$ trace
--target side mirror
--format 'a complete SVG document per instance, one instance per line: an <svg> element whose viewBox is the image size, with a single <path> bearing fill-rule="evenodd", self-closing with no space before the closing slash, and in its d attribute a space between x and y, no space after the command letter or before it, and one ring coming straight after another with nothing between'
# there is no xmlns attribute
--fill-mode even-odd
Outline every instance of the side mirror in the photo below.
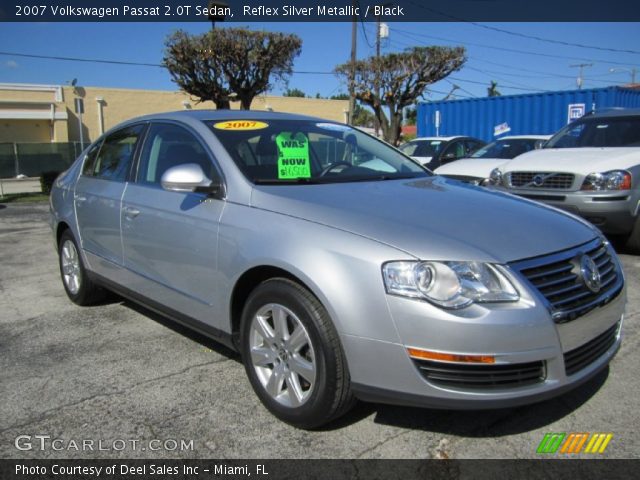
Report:
<svg viewBox="0 0 640 480"><path fill-rule="evenodd" d="M168 191L181 192L194 192L205 193L214 196L219 196L224 190L222 182L214 182L206 176L201 167L195 163L186 163L188 164L177 165L166 170L162 176L161 181L162 188Z"/></svg>

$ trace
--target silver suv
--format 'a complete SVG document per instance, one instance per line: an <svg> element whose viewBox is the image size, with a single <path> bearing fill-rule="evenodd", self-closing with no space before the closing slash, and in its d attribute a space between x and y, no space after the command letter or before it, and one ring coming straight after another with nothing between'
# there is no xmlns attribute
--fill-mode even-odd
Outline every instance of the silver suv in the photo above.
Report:
<svg viewBox="0 0 640 480"><path fill-rule="evenodd" d="M216 339L241 353L249 380L263 404L280 419L303 428L314 428L338 417L357 399L430 407L480 409L537 402L576 387L607 365L618 349L626 298L622 270L613 249L597 230L585 222L530 201L435 176L401 152L349 126L314 118L265 112L185 111L141 117L119 125L94 142L55 183L51 196L51 222L64 287L71 301L84 306L96 300L107 288Z"/></svg>
<svg viewBox="0 0 640 480"><path fill-rule="evenodd" d="M608 234L625 235L629 249L640 253L640 109L610 110L588 115L564 127L545 144L544 148L521 155L494 170L491 174L491 182L505 188L512 193L531 199L541 201L583 217Z"/></svg>

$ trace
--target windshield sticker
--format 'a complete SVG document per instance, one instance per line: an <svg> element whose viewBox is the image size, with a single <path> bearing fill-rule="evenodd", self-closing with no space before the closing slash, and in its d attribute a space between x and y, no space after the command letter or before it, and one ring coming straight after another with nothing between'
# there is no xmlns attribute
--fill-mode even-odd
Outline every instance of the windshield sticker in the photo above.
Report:
<svg viewBox="0 0 640 480"><path fill-rule="evenodd" d="M258 121L250 120L234 120L232 121L226 121L215 123L213 126L214 128L222 130L236 130L234 131L243 130L257 130L266 128L269 126L267 123Z"/></svg>
<svg viewBox="0 0 640 480"><path fill-rule="evenodd" d="M308 138L304 134L299 132L294 135L290 132L282 132L276 137L276 141L278 152L278 179L311 178L311 173Z"/></svg>
<svg viewBox="0 0 640 480"><path fill-rule="evenodd" d="M342 132L350 130L349 126L339 124L329 123L316 123L316 127L323 129L334 131Z"/></svg>
<svg viewBox="0 0 640 480"><path fill-rule="evenodd" d="M433 145L439 145L443 142L439 141L431 141L430 144Z"/></svg>

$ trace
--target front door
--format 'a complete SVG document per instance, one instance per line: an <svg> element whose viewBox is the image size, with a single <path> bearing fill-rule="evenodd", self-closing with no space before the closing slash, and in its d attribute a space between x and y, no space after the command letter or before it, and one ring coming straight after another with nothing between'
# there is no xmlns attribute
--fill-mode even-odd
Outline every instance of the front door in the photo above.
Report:
<svg viewBox="0 0 640 480"><path fill-rule="evenodd" d="M140 158L136 182L129 185L124 195L122 210L122 228L124 255L124 264L135 285L133 289L148 298L167 307L213 326L215 315L213 310L222 307L214 304L215 291L217 282L217 242L219 221L225 204L223 200L213 199L201 193L184 193L164 190L160 183L163 173L171 167L187 163L198 163L209 178L213 179L219 176L210 155L193 133L180 126L169 123L157 123L150 126Z"/></svg>

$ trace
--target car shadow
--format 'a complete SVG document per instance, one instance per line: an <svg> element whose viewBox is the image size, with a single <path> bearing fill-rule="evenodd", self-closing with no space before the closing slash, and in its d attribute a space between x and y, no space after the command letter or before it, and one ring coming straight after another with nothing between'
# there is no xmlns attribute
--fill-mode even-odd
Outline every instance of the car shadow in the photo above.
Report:
<svg viewBox="0 0 640 480"><path fill-rule="evenodd" d="M121 303L125 306L173 331L178 334L183 336L225 357L241 362L240 354L232 350L224 345L181 324L172 320L141 305L124 298L118 297L117 301Z"/></svg>
<svg viewBox="0 0 640 480"><path fill-rule="evenodd" d="M579 408L598 392L608 378L609 370L608 366L591 379L575 389L560 396L543 402L514 408L487 410L441 410L378 404L358 401L347 414L318 429L318 431L333 431L348 427L373 415L374 423L402 428L477 438L486 437L498 437L531 431L556 422ZM125 306L175 332L223 356L241 363L241 355L210 338L169 319L143 306L114 294L103 303L113 303L120 302Z"/></svg>
<svg viewBox="0 0 640 480"><path fill-rule="evenodd" d="M617 254L638 255L638 253L632 251L626 247L626 237L622 236L609 235L607 238L610 242Z"/></svg>
<svg viewBox="0 0 640 480"><path fill-rule="evenodd" d="M555 398L534 404L513 408L489 410L441 410L404 407L360 402L352 412L326 426L325 431L343 428L357 422L366 417L374 415L373 421L379 424L411 429L448 434L465 437L499 437L532 431L556 422L579 408L598 392L608 378L610 368L606 367L594 377L570 392Z"/></svg>

